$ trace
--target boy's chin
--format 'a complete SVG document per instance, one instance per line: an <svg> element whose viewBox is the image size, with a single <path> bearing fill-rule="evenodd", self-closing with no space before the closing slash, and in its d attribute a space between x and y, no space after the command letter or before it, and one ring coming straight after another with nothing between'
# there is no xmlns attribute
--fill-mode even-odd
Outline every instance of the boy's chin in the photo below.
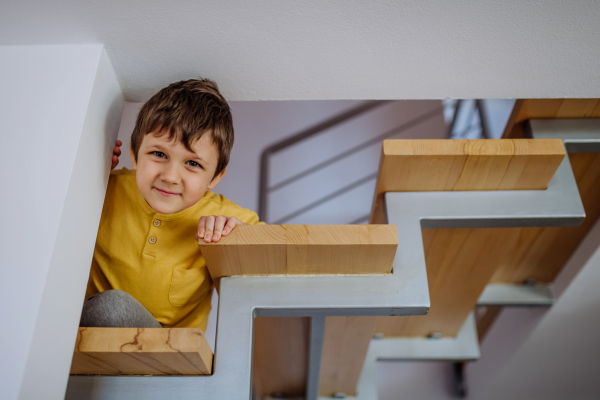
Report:
<svg viewBox="0 0 600 400"><path fill-rule="evenodd" d="M152 209L158 213L167 215L168 214L173 214L184 210L185 208L180 205L164 203L162 202L152 201L154 202L148 202L148 203L152 208Z"/></svg>

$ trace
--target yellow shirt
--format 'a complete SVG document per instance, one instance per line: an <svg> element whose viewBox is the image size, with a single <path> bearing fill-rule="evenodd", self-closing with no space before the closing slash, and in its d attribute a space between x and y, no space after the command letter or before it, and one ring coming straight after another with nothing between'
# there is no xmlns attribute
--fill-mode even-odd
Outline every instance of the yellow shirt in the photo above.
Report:
<svg viewBox="0 0 600 400"><path fill-rule="evenodd" d="M166 215L155 212L146 202L137 188L135 171L123 169L111 171L97 238L86 295L86 299L93 294L110 289L124 290L142 303L164 327L200 327L205 331L211 306L212 281L195 237L199 218L204 215L218 215L233 216L246 223L253 224L259 223L257 214L241 207L221 196L208 191L198 203L178 213Z"/></svg>

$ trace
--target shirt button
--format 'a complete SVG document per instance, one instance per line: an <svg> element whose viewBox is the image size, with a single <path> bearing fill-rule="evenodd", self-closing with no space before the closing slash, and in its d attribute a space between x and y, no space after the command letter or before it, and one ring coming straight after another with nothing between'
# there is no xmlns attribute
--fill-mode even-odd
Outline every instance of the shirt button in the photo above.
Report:
<svg viewBox="0 0 600 400"><path fill-rule="evenodd" d="M153 221L153 223L155 227L159 227L161 224L161 220L157 219Z"/></svg>
<svg viewBox="0 0 600 400"><path fill-rule="evenodd" d="M155 244L157 240L156 237L152 236L149 239L149 243L151 244Z"/></svg>

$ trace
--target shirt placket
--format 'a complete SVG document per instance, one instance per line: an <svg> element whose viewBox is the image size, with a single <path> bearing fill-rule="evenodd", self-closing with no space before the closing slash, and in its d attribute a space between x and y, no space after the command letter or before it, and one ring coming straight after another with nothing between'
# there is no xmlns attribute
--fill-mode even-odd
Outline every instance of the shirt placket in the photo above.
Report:
<svg viewBox="0 0 600 400"><path fill-rule="evenodd" d="M163 222L158 215L154 215L151 220L150 225L146 239L144 247L143 254L154 257L156 256L157 250L160 243L160 227L162 226Z"/></svg>

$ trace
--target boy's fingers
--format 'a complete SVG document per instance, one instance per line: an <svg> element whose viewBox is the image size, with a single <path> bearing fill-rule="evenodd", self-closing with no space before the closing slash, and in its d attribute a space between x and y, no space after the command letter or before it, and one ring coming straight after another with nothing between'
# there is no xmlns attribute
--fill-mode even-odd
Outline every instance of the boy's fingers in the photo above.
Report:
<svg viewBox="0 0 600 400"><path fill-rule="evenodd" d="M199 220L198 226L197 239L204 239L206 243L213 242L218 242L222 236L226 236L233 230L235 226L243 223L234 217L218 216L202 216Z"/></svg>
<svg viewBox="0 0 600 400"><path fill-rule="evenodd" d="M114 155L113 155L111 159L111 169L114 169L118 164L118 157Z"/></svg>
<svg viewBox="0 0 600 400"><path fill-rule="evenodd" d="M113 150L113 152L116 156L120 156L121 155L121 151L119 147L116 146Z"/></svg>
<svg viewBox="0 0 600 400"><path fill-rule="evenodd" d="M215 217L213 216L209 216L207 217L206 218L206 223L205 228L204 239L207 243L211 242L212 237L212 233L214 229L215 221Z"/></svg>
<svg viewBox="0 0 600 400"><path fill-rule="evenodd" d="M199 219L198 228L198 230L197 235L198 235L197 239L201 239L204 238L205 230L206 218L207 217L203 216Z"/></svg>
<svg viewBox="0 0 600 400"><path fill-rule="evenodd" d="M116 146L119 147L122 145L122 141L118 140L116 142Z"/></svg>
<svg viewBox="0 0 600 400"><path fill-rule="evenodd" d="M227 220L227 217L223 216L217 216L215 220L213 239L214 242L218 242L220 240L223 229Z"/></svg>
<svg viewBox="0 0 600 400"><path fill-rule="evenodd" d="M225 236L229 234L233 229L236 226L237 220L235 217L230 217L232 218L229 218L223 230L222 235Z"/></svg>

